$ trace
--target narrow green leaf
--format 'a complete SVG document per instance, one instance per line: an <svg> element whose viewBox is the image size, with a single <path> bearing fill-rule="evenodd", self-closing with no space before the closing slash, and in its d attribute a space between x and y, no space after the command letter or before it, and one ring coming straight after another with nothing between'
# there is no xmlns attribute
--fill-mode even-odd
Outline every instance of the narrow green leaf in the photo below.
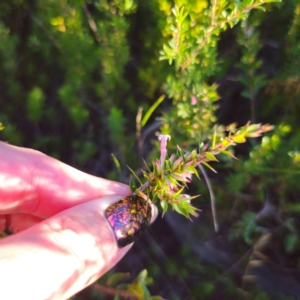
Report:
<svg viewBox="0 0 300 300"><path fill-rule="evenodd" d="M132 193L136 191L136 186L134 181L132 177L130 176L129 184L130 188L130 189Z"/></svg>
<svg viewBox="0 0 300 300"><path fill-rule="evenodd" d="M231 143L230 140L226 139L224 139L221 143L223 147L226 147L227 149L228 145L229 147Z"/></svg>
<svg viewBox="0 0 300 300"><path fill-rule="evenodd" d="M257 130L260 129L261 125L259 124L253 124L251 125L246 128L246 132L252 132Z"/></svg>
<svg viewBox="0 0 300 300"><path fill-rule="evenodd" d="M191 165L191 167L190 165L187 169L188 171L192 171L196 176L199 180L200 178L198 172L195 167Z"/></svg>
<svg viewBox="0 0 300 300"><path fill-rule="evenodd" d="M163 210L163 213L167 212L168 208L168 203L165 201L161 200L160 204Z"/></svg>
<svg viewBox="0 0 300 300"><path fill-rule="evenodd" d="M180 189L173 195L174 197L180 195L184 189L184 187Z"/></svg>
<svg viewBox="0 0 300 300"><path fill-rule="evenodd" d="M237 159L231 152L224 150L219 150L219 152L227 156L231 157L235 159Z"/></svg>
<svg viewBox="0 0 300 300"><path fill-rule="evenodd" d="M205 155L209 160L214 161L218 161L216 157L210 152L205 152Z"/></svg>
<svg viewBox="0 0 300 300"><path fill-rule="evenodd" d="M142 283L140 284L142 289L144 293L144 299L149 299L150 295L151 296L150 292L147 287L146 284Z"/></svg>
<svg viewBox="0 0 300 300"><path fill-rule="evenodd" d="M217 173L216 170L213 169L209 164L205 162L201 162L201 164L205 165L205 166L214 172Z"/></svg>
<svg viewBox="0 0 300 300"><path fill-rule="evenodd" d="M173 209L178 213L184 215L185 217L189 217L189 216L188 212L180 207L176 204L172 204Z"/></svg>
<svg viewBox="0 0 300 300"><path fill-rule="evenodd" d="M213 138L212 145L211 149L212 147L212 150L214 150L216 143L217 134L216 133L216 129L214 132Z"/></svg>
<svg viewBox="0 0 300 300"><path fill-rule="evenodd" d="M144 127L151 116L155 110L165 98L165 95L161 95L155 102L148 110L142 119L141 123L141 127Z"/></svg>
<svg viewBox="0 0 300 300"><path fill-rule="evenodd" d="M186 161L184 155L184 154L180 147L177 145L177 149L179 153L183 160L184 163Z"/></svg>
<svg viewBox="0 0 300 300"><path fill-rule="evenodd" d="M264 12L266 11L265 7L261 6L257 6L253 8L256 9L260 10Z"/></svg>
<svg viewBox="0 0 300 300"><path fill-rule="evenodd" d="M232 139L234 142L239 143L245 143L246 142L246 138L245 137L241 135L236 135L238 136L233 136Z"/></svg>
<svg viewBox="0 0 300 300"><path fill-rule="evenodd" d="M158 197L157 193L154 193L152 199L151 198L152 203L156 203L158 199Z"/></svg>
<svg viewBox="0 0 300 300"><path fill-rule="evenodd" d="M246 125L238 129L236 133L235 134L236 136L241 135L243 135L246 131L250 124L250 123L249 121Z"/></svg>
<svg viewBox="0 0 300 300"><path fill-rule="evenodd" d="M153 172L156 177L157 177L159 173L157 167L156 163L154 161L153 163Z"/></svg>
<svg viewBox="0 0 300 300"><path fill-rule="evenodd" d="M135 172L127 165L127 167L137 180L138 181L141 186L142 184L142 183Z"/></svg>
<svg viewBox="0 0 300 300"><path fill-rule="evenodd" d="M190 215L197 217L199 215L196 212L198 209L189 204L187 201L182 201L177 205L178 204L174 204L172 205L175 210L176 211L181 214L188 218L190 218ZM190 197L193 198L195 197Z"/></svg>
<svg viewBox="0 0 300 300"><path fill-rule="evenodd" d="M145 160L144 159L143 157L142 159L146 168L148 172L151 172L150 169L147 164Z"/></svg>
<svg viewBox="0 0 300 300"><path fill-rule="evenodd" d="M194 195L196 196L192 196L182 199L181 198L181 202L189 202L189 201L199 197L201 195Z"/></svg>
<svg viewBox="0 0 300 300"><path fill-rule="evenodd" d="M115 165L119 173L120 175L121 173L121 166L119 161L114 154L111 154L112 157Z"/></svg>
<svg viewBox="0 0 300 300"><path fill-rule="evenodd" d="M147 277L148 272L147 271L145 268L144 270L143 270L139 273L137 277L138 279L138 281L145 282L145 281Z"/></svg>
<svg viewBox="0 0 300 300"><path fill-rule="evenodd" d="M197 157L197 152L195 148L193 151L192 149L192 152L190 154L193 159L196 159Z"/></svg>
<svg viewBox="0 0 300 300"><path fill-rule="evenodd" d="M147 287L146 288L146 283L147 283L149 278L147 277L148 275L148 273L146 269L143 270L138 274L137 279L138 283L139 283L141 288L142 288L144 294L144 298L147 299L151 296L151 295Z"/></svg>
<svg viewBox="0 0 300 300"><path fill-rule="evenodd" d="M198 209L191 205L189 205L188 210L189 215L191 215L195 217L198 217L199 214L195 211L198 211Z"/></svg>
<svg viewBox="0 0 300 300"><path fill-rule="evenodd" d="M171 162L167 159L166 161L165 159L165 164L164 169L167 170L172 168L172 166Z"/></svg>

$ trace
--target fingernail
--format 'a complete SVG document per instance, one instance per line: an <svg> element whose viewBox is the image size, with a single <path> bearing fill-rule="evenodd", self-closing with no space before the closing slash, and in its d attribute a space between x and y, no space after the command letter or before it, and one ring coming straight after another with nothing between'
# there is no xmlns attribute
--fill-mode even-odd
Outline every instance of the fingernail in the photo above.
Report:
<svg viewBox="0 0 300 300"><path fill-rule="evenodd" d="M149 226L152 214L151 206L148 201L136 195L132 195L127 197L123 198L119 201L109 206L105 211L105 215L114 232L116 239L118 247L121 248L126 246L132 243L138 239L147 228Z"/></svg>
<svg viewBox="0 0 300 300"><path fill-rule="evenodd" d="M150 223L151 224L155 221L158 215L158 209L156 205L152 204L151 206L152 210L152 214L151 218Z"/></svg>

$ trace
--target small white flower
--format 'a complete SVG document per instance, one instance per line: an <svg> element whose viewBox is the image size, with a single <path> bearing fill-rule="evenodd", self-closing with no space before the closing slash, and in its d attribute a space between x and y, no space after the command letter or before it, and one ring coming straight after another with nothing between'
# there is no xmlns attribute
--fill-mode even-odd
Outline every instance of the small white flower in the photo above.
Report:
<svg viewBox="0 0 300 300"><path fill-rule="evenodd" d="M171 140L171 136L169 135L160 134L158 137L158 140L161 141L165 140L166 141Z"/></svg>

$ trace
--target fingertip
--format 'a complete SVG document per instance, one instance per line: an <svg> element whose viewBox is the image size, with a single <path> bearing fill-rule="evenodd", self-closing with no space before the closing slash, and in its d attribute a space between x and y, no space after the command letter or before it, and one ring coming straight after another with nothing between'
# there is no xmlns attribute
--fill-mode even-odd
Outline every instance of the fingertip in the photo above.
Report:
<svg viewBox="0 0 300 300"><path fill-rule="evenodd" d="M97 181L100 181L101 191L102 197L116 196L120 196L120 198L127 196L131 194L131 191L129 186L123 183L106 179L97 177L95 177L96 181L95 185L98 186L98 191L99 189L99 182Z"/></svg>

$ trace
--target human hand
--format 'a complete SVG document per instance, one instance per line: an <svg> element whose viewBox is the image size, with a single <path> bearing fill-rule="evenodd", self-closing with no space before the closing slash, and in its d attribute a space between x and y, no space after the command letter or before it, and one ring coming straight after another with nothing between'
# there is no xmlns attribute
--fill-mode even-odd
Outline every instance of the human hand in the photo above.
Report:
<svg viewBox="0 0 300 300"><path fill-rule="evenodd" d="M86 174L41 153L30 149L20 148L0 143L0 230L7 228L15 234L0 240L0 299L65 299L73 295L94 281L116 264L130 248L130 245L119 250L113 232L104 216L104 210L113 203L130 194L130 190L127 185L99 178Z"/></svg>

